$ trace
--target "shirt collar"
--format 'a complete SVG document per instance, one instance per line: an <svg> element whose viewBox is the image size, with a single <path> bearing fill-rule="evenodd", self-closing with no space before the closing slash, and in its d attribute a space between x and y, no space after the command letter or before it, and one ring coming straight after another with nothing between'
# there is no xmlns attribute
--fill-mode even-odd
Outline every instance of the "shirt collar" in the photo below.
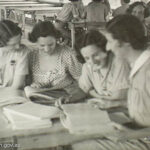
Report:
<svg viewBox="0 0 150 150"><path fill-rule="evenodd" d="M129 78L130 76L130 79L136 74L139 69L140 71L140 69L146 62L150 57L150 50L145 50L137 59L134 64L131 70L130 74Z"/></svg>

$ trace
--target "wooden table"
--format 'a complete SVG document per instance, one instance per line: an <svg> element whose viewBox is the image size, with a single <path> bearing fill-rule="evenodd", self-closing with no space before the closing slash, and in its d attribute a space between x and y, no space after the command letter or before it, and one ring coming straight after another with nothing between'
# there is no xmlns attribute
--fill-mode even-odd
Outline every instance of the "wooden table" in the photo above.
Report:
<svg viewBox="0 0 150 150"><path fill-rule="evenodd" d="M55 5L51 4L47 4L33 3L14 3L12 4L0 4L0 12L3 10L4 14L4 19L8 18L7 17L7 10L12 10L16 8L29 7L27 8L34 7L51 7ZM0 15L0 19L2 19L2 17L1 12Z"/></svg>
<svg viewBox="0 0 150 150"><path fill-rule="evenodd" d="M71 31L71 34L72 48L74 48L75 40L75 29L79 27L81 27L85 29L86 30L87 30L92 27L92 28L96 28L101 30L105 28L105 24L107 23L103 22L87 22L83 20L83 21L74 22L70 22L69 21L68 26Z"/></svg>
<svg viewBox="0 0 150 150"><path fill-rule="evenodd" d="M11 124L8 123L6 118L4 116L2 110L0 110L0 120L1 118L0 127L0 144L2 144L2 141L8 141L8 143L12 143L17 144L19 145L18 150L22 150L42 148L54 147L62 145L67 145L80 141L92 138L103 137L104 133L100 135L80 135L70 134L68 130L63 127L59 120L55 120L52 127L50 127L39 129L28 129L16 130L12 130L11 128Z"/></svg>
<svg viewBox="0 0 150 150"><path fill-rule="evenodd" d="M105 137L113 138L113 140L120 141L124 141L132 139L137 139L149 136L150 130L150 128L146 128L137 130L126 129L126 131L112 130L114 131L109 130L105 130L93 135L79 134L73 134L69 133L69 131L63 127L59 120L55 120L52 127L43 128L39 129L33 129L12 130L11 127L11 123L10 125L4 116L2 110L0 110L0 121L1 119L0 126L0 144L7 143L17 144L18 147L17 150L26 150L30 149L47 148L65 145L70 145L76 142L77 142L90 139Z"/></svg>

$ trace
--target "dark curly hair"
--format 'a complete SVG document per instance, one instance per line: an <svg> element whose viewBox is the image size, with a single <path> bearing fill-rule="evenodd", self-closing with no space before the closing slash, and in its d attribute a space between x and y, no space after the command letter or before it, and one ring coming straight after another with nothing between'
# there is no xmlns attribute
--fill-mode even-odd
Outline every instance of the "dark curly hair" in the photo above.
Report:
<svg viewBox="0 0 150 150"><path fill-rule="evenodd" d="M106 49L106 45L107 41L104 35L99 32L100 31L95 30L91 30L86 33L82 34L80 38L76 40L75 47L75 48L77 52L77 56L78 60L82 63L85 63L85 61L82 55L81 54L81 50L82 48L87 46L90 45L94 45L101 49L103 52L107 53Z"/></svg>
<svg viewBox="0 0 150 150"><path fill-rule="evenodd" d="M38 38L40 37L44 37L51 36L57 39L58 38L61 36L60 32L58 31L50 21L42 21L44 22L40 22L36 24L35 25L32 30L30 34L29 32L28 38L30 42L31 41L33 43L37 42Z"/></svg>

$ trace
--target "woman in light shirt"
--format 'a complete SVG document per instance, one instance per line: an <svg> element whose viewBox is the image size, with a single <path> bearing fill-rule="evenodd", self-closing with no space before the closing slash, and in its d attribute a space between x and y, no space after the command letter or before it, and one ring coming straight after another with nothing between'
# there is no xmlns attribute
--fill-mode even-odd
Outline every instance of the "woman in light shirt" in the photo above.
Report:
<svg viewBox="0 0 150 150"><path fill-rule="evenodd" d="M21 37L22 33L21 28L11 21L7 20L2 20L4 21L0 21L0 71L1 87L10 87L15 89L19 89L24 87L25 85L26 76L28 73L28 55L29 51L28 50L24 45L20 44L21 40Z"/></svg>
<svg viewBox="0 0 150 150"><path fill-rule="evenodd" d="M79 80L79 84L81 88L84 92L88 94L92 97L97 99L97 105L102 108L106 108L117 107L122 106L126 103L126 99L128 87L128 81L129 71L130 69L128 64L122 59L117 59L113 54L106 51L106 45L107 41L103 35L99 32L95 30L92 30L86 34L82 37L80 51L79 49L80 56L82 56L85 62L82 69L82 74Z"/></svg>
<svg viewBox="0 0 150 150"><path fill-rule="evenodd" d="M126 60L132 68L130 75L130 86L128 96L128 104L129 114L133 122L132 127L150 127L150 113L149 109L150 105L150 86L149 88L150 82L150 49L149 51L147 40L145 36L145 30L143 25L136 17L129 15L121 15L113 19L107 24L106 28L107 30L106 37L108 41L107 44L106 49L112 51L116 57L121 58ZM122 126L118 128L117 126L114 128L121 130L124 139L127 139L123 141L118 141L110 140L107 136L102 139L97 139L89 140L74 144L73 147L74 150L102 150L149 150L150 146L144 141L143 137L149 136L149 132L142 130L137 130L139 131L128 129Z"/></svg>

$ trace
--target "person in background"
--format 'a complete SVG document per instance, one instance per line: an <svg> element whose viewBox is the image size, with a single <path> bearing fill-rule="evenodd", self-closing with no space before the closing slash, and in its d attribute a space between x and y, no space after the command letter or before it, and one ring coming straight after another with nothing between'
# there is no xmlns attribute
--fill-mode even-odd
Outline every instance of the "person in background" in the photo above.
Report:
<svg viewBox="0 0 150 150"><path fill-rule="evenodd" d="M107 5L105 3L104 4L102 0L92 0L92 2L91 2L86 6L84 16L87 22L106 22L106 17L107 17L109 13L109 9Z"/></svg>
<svg viewBox="0 0 150 150"><path fill-rule="evenodd" d="M131 0L121 0L121 6L114 10L113 15L114 17L118 15L125 14L127 9L128 9L130 1Z"/></svg>
<svg viewBox="0 0 150 150"><path fill-rule="evenodd" d="M25 90L30 89L28 91L38 92L42 92L47 91L53 89L60 89L65 90L68 94L73 95L74 92L77 91L76 95L80 96L79 95L81 91L77 83L80 76L81 72L82 65L80 64L76 58L76 54L74 50L73 50L69 47L64 45L64 46L58 44L57 41L60 35L60 33L54 26L51 22L45 21L44 22L40 22L35 25L32 30L29 34L29 40L34 43L37 43L37 50L33 50L30 55L30 68L31 84L25 88ZM31 95L27 95L28 97Z"/></svg>
<svg viewBox="0 0 150 150"><path fill-rule="evenodd" d="M106 4L109 9L109 11L111 11L111 7L109 1L110 0L103 0L103 3Z"/></svg>
<svg viewBox="0 0 150 150"><path fill-rule="evenodd" d="M135 16L139 19L140 19L140 20L143 24L145 28L145 35L149 37L147 38L150 39L150 24L149 19L146 19L146 4L143 2L136 2L132 4L131 4L127 10L127 14L128 13Z"/></svg>
<svg viewBox="0 0 150 150"><path fill-rule="evenodd" d="M149 85L150 79L150 53L147 41L145 37L145 33L143 25L135 16L129 15L120 15L111 20L106 26L107 32L105 35L108 41L106 47L107 50L111 50L117 57L124 59L129 63L132 68L130 75L130 86L128 94L128 107L130 116L133 120L133 121L137 126L148 127L150 126L150 109L149 111L150 103L150 90ZM150 145L144 141L143 137L149 135L149 132L142 130L135 130L127 128L123 126L121 127L115 127L121 130L122 135L125 140L121 140L115 141L117 140L111 140L106 136L105 138L89 140L84 141L73 144L72 147L73 150L101 150L150 150Z"/></svg>
<svg viewBox="0 0 150 150"><path fill-rule="evenodd" d="M70 33L67 26L67 23L73 21L71 20L75 20L77 21L81 19L83 15L84 12L84 8L83 4L81 0L69 0L70 2L71 3L66 3L57 15L57 16L56 20L54 24L56 29L60 31L62 34L64 38L70 38Z"/></svg>
<svg viewBox="0 0 150 150"><path fill-rule="evenodd" d="M143 2L135 2L131 4L127 10L127 14L128 13L135 16L143 22L144 22L145 14L146 4Z"/></svg>
<svg viewBox="0 0 150 150"><path fill-rule="evenodd" d="M26 76L27 74L28 76L28 58L29 50L25 46L21 44L21 39L22 33L21 28L11 21L7 20L2 20L4 21L0 21L0 87L2 88L7 87L15 89L21 89L25 86Z"/></svg>
<svg viewBox="0 0 150 150"><path fill-rule="evenodd" d="M122 106L126 104L127 93L128 87L128 81L129 71L130 69L128 64L124 60L115 58L112 54L106 51L106 45L107 41L105 37L98 31L94 30L91 30L82 37L80 49L78 50L79 54L78 57L80 61L83 60L84 64L82 70L82 75L80 76L79 83L80 88L88 95L92 97L97 99L97 105L101 108L106 108L117 107Z"/></svg>
<svg viewBox="0 0 150 150"><path fill-rule="evenodd" d="M150 0L146 5L145 15L146 19L148 17L150 17Z"/></svg>

